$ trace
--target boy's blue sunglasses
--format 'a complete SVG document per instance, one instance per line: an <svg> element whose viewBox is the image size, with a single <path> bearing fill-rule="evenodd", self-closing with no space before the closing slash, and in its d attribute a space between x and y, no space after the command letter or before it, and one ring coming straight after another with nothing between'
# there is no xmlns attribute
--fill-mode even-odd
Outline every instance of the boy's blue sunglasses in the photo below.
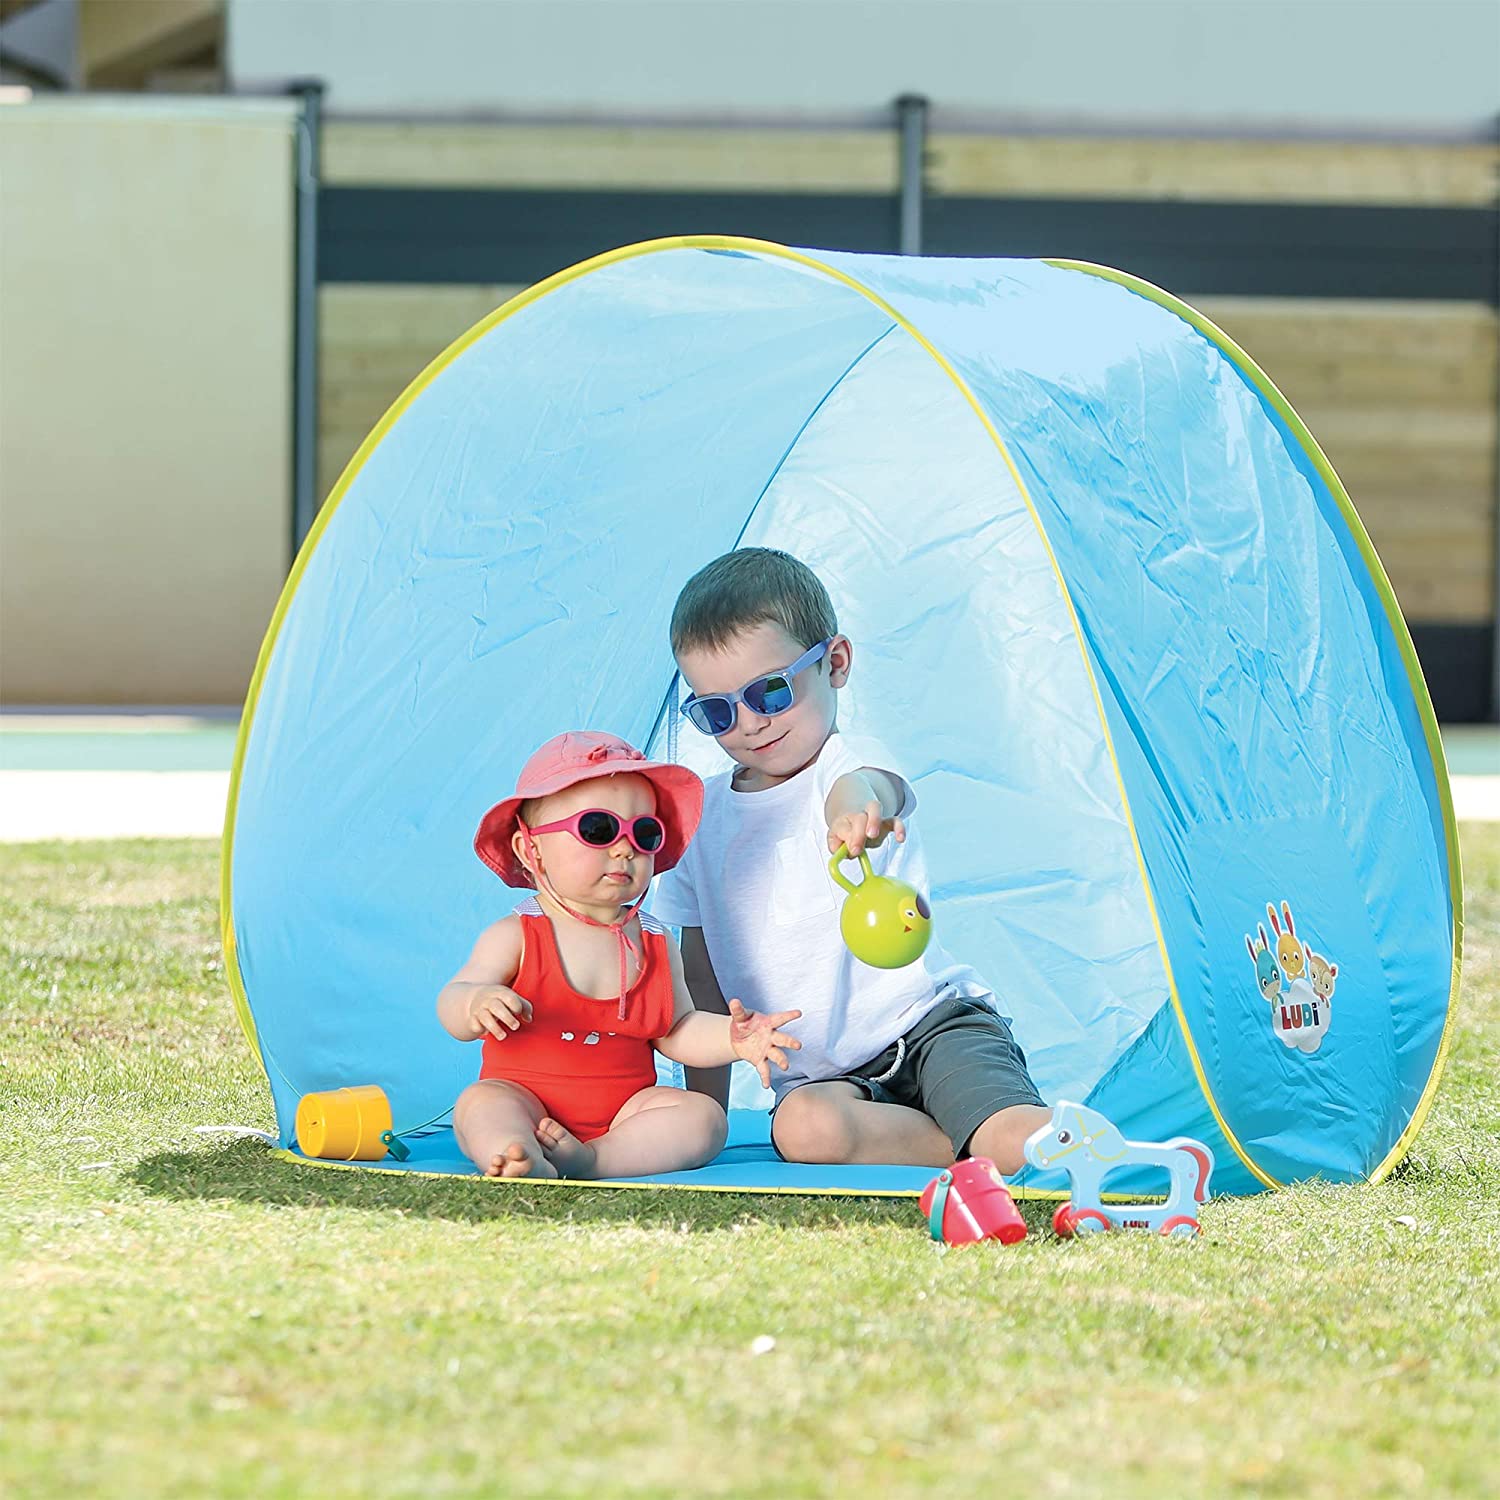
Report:
<svg viewBox="0 0 1500 1500"><path fill-rule="evenodd" d="M736 723L738 703L743 701L752 712L764 716L779 715L791 707L795 700L792 680L802 671L822 658L829 649L833 638L829 638L811 648L788 667L755 679L734 692L690 697L681 706L681 711L700 732L716 737L726 734Z"/></svg>

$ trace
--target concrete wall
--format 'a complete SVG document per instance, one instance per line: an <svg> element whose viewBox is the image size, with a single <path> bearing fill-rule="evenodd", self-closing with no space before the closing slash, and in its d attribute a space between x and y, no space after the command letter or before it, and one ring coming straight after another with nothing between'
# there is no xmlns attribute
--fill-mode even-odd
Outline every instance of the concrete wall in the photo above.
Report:
<svg viewBox="0 0 1500 1500"><path fill-rule="evenodd" d="M0 697L7 703L229 703L241 700L289 562L293 209L292 110L284 104L78 101L0 107L0 578Z"/></svg>
<svg viewBox="0 0 1500 1500"><path fill-rule="evenodd" d="M228 67L237 86L252 86L307 74L328 80L333 111L391 113L866 120L887 113L890 99L907 90L928 93L943 115L1077 117L1131 124L1156 120L1174 129L1218 121L1244 128L1360 126L1383 132L1489 132L1500 105L1500 7L1491 0L484 0L229 0Z"/></svg>

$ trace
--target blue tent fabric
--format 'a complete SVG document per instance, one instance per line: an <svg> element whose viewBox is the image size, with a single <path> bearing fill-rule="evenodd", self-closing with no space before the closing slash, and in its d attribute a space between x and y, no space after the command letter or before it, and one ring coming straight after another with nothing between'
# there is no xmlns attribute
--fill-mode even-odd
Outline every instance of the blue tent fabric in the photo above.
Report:
<svg viewBox="0 0 1500 1500"><path fill-rule="evenodd" d="M1330 469L1264 376L1180 303L1096 267L851 256L708 238L633 247L564 274L489 318L413 385L348 469L288 581L247 702L226 834L224 929L232 979L270 1082L284 1144L302 1092L378 1081L402 1125L436 1116L477 1073L477 1052L441 1031L431 1001L479 931L516 901L471 854L472 830L536 744L567 727L607 728L711 775L725 764L710 741L676 734L676 684L665 632L676 590L704 562L735 545L783 546L823 576L858 654L840 723L888 743L916 788L943 943L992 982L1046 1096L1090 1101L1136 1139L1196 1134L1217 1153L1216 1189L1243 1193L1308 1177L1361 1181L1388 1172L1420 1125L1440 1070L1461 932L1451 805L1427 696L1387 584ZM1252 950L1261 928L1277 953L1267 905L1296 924L1269 1000ZM735 1105L763 1110L770 1097L737 1077ZM742 1145L708 1174L750 1168Z"/></svg>

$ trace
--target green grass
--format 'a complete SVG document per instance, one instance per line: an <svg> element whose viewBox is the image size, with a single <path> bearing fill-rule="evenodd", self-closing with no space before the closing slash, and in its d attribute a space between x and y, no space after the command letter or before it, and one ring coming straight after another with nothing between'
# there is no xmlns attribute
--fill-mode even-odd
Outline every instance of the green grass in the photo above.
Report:
<svg viewBox="0 0 1500 1500"><path fill-rule="evenodd" d="M0 1492L7 1496L271 1496L980 1494L1385 1496L1500 1493L1500 1210L1500 827L1464 827L1469 921L1464 993L1445 1083L1409 1162L1375 1189L1318 1187L1209 1206L1201 1241L1169 1242L1127 1234L1065 1244L1044 1233L1045 1209L1029 1209L1035 1232L1022 1246L938 1253L910 1204L513 1187L312 1170L273 1160L259 1143L205 1140L195 1125L271 1125L268 1094L231 1013L216 936L216 848L206 842L0 848Z"/></svg>

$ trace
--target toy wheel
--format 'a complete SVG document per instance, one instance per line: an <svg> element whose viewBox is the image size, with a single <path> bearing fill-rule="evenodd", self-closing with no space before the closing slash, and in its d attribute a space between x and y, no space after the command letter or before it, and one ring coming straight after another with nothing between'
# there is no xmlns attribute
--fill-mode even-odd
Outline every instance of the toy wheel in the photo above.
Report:
<svg viewBox="0 0 1500 1500"><path fill-rule="evenodd" d="M1074 1234L1075 1224L1073 1211L1070 1204L1064 1202L1056 1210L1053 1216L1052 1227L1055 1235L1061 1238L1069 1238Z"/></svg>
<svg viewBox="0 0 1500 1500"><path fill-rule="evenodd" d="M1163 1223L1159 1231L1162 1236L1194 1236L1201 1233L1200 1225L1197 1220L1189 1216L1174 1216Z"/></svg>
<svg viewBox="0 0 1500 1500"><path fill-rule="evenodd" d="M1073 1218L1074 1234L1081 1235L1104 1232L1113 1228L1112 1221L1104 1214L1096 1210L1087 1208L1074 1211Z"/></svg>

